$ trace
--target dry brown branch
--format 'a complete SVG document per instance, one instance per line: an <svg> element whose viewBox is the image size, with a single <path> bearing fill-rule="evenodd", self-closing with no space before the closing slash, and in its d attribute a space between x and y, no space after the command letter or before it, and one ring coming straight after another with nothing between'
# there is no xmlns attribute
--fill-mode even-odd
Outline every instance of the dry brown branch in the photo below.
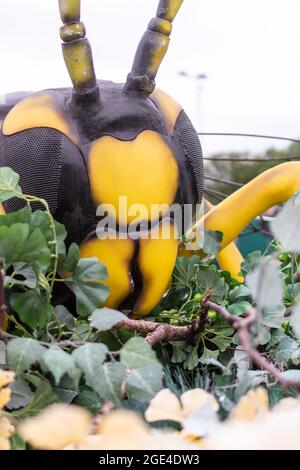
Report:
<svg viewBox="0 0 300 470"><path fill-rule="evenodd" d="M252 343L251 338L251 326L257 322L257 310L253 308L248 311L245 317L241 318L230 314L225 308L208 300L206 306L217 313L230 323L237 332L239 336L240 342L242 347L249 357L257 366L266 371L275 378L278 383L283 387L292 387L300 389L300 382L291 380L285 378L279 368L260 353Z"/></svg>
<svg viewBox="0 0 300 470"><path fill-rule="evenodd" d="M207 322L207 310L213 310L221 316L237 331L240 341L242 347L254 364L267 372L274 377L277 382L283 387L292 387L300 389L300 381L294 381L285 378L279 368L258 351L256 347L253 345L251 327L257 322L257 311L254 307L248 311L245 317L237 317L230 314L228 310L224 307L215 303L210 300L211 293L209 290L203 297L199 314L199 320L194 321L192 325L182 327L142 320L137 320L127 319L117 324L114 328L122 327L126 330L146 335L145 341L152 346L158 343L170 341L178 341L183 340L192 342L196 339L198 334L204 330Z"/></svg>
<svg viewBox="0 0 300 470"><path fill-rule="evenodd" d="M126 319L116 325L114 328L122 327L128 331L129 331L146 335L145 341L152 346L156 344L167 341L179 341L184 340L189 341L193 341L194 337L203 330L203 322L201 319L194 322L189 326L184 326L180 327L167 324L152 322L151 321L139 320Z"/></svg>

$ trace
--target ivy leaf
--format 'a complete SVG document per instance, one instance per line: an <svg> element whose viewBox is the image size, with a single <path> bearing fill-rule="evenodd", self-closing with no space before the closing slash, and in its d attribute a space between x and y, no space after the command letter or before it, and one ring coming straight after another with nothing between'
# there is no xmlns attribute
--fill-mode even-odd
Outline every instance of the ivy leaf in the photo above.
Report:
<svg viewBox="0 0 300 470"><path fill-rule="evenodd" d="M0 167L0 202L4 202L14 197L19 197L22 193L21 189L19 185L19 175L10 168L6 167Z"/></svg>
<svg viewBox="0 0 300 470"><path fill-rule="evenodd" d="M147 344L143 338L137 336L132 338L125 344L121 350L120 354L121 362L130 368L140 368L154 363L158 364L158 360L155 353L151 347Z"/></svg>
<svg viewBox="0 0 300 470"><path fill-rule="evenodd" d="M280 242L284 252L300 252L300 242L299 238L300 222L300 207L298 197L294 197L288 201L288 202L281 211L279 215L271 222L271 228L274 235Z"/></svg>
<svg viewBox="0 0 300 470"><path fill-rule="evenodd" d="M217 350L211 350L206 347L205 347L203 352L200 358L199 357L199 361L201 364L208 365L210 364L211 359L218 359L219 353L219 351Z"/></svg>
<svg viewBox="0 0 300 470"><path fill-rule="evenodd" d="M292 369L285 371L282 374L283 377L287 380L295 381L300 382L300 370Z"/></svg>
<svg viewBox="0 0 300 470"><path fill-rule="evenodd" d="M193 256L191 257L178 257L175 268L173 274L173 279L172 286L178 289L189 287L191 283L195 283L197 270L199 263L199 256Z"/></svg>
<svg viewBox="0 0 300 470"><path fill-rule="evenodd" d="M4 215L1 215L0 220L0 227L5 226L9 227L14 224L19 223L25 224L30 226L31 224L31 218L32 214L31 209L29 206L25 206L25 207L15 212L8 213Z"/></svg>
<svg viewBox="0 0 300 470"><path fill-rule="evenodd" d="M36 274L31 266L23 262L16 262L18 263L14 263L13 268L14 274L15 272L15 277L13 278L9 276L5 276L5 283L9 284L18 285L22 285L31 289L32 289L36 288L37 284L37 278ZM24 279L20 279L21 276Z"/></svg>
<svg viewBox="0 0 300 470"><path fill-rule="evenodd" d="M26 450L26 442L22 440L22 439L18 434L14 434L11 438L10 440L11 444L11 450L19 451L20 450Z"/></svg>
<svg viewBox="0 0 300 470"><path fill-rule="evenodd" d="M13 412L13 415L18 418L23 419L28 416L32 416L38 414L45 408L49 405L59 400L51 385L48 380L41 376L36 375L32 374L26 374L25 378L29 382L35 387L34 395L32 401L25 407L17 411Z"/></svg>
<svg viewBox="0 0 300 470"><path fill-rule="evenodd" d="M255 301L259 310L265 309L275 309L282 302L283 296L283 286L279 270L277 266L269 261L263 260L255 270L246 276L246 283L250 290L253 298Z"/></svg>
<svg viewBox="0 0 300 470"><path fill-rule="evenodd" d="M72 330L75 326L75 319L73 315L69 312L67 308L62 305L57 305L55 308L55 313L58 320L61 326L65 325L69 330Z"/></svg>
<svg viewBox="0 0 300 470"><path fill-rule="evenodd" d="M10 299L12 308L19 316L22 322L23 322L32 328L36 328L37 326L44 327L51 316L53 312L53 306L49 302L47 298L41 294L39 290L30 290L20 293L12 293Z"/></svg>
<svg viewBox="0 0 300 470"><path fill-rule="evenodd" d="M12 396L10 401L6 407L10 410L15 410L25 406L32 401L34 395L30 388L28 384L22 377L18 377L9 387L12 392Z"/></svg>
<svg viewBox="0 0 300 470"><path fill-rule="evenodd" d="M185 369L190 370L190 371L196 368L199 362L198 349L197 347L194 347L190 353L188 355L183 365Z"/></svg>
<svg viewBox="0 0 300 470"><path fill-rule="evenodd" d="M117 362L113 363L107 363L98 367L93 379L91 386L99 395L103 400L110 401L117 406L121 406L121 387L125 378L126 368L123 364Z"/></svg>
<svg viewBox="0 0 300 470"><path fill-rule="evenodd" d="M284 320L285 306L282 304L272 309L263 309L262 314L262 324L268 327L273 328L280 328Z"/></svg>
<svg viewBox="0 0 300 470"><path fill-rule="evenodd" d="M26 224L17 223L8 227L4 226L0 227L0 256L4 261L7 267L13 263L19 261L21 254L23 251L26 240L29 234L29 226Z"/></svg>
<svg viewBox="0 0 300 470"><path fill-rule="evenodd" d="M222 352L226 351L231 344L233 339L225 336L217 335L219 336L215 336L209 339L209 343L210 342L216 345L220 352Z"/></svg>
<svg viewBox="0 0 300 470"><path fill-rule="evenodd" d="M80 316L86 317L94 312L106 299L108 297L109 291L108 287L100 281L103 280L108 276L106 267L95 258L88 258L86 259L81 259L76 267L72 277L68 278L68 282L67 284L76 296L77 311Z"/></svg>
<svg viewBox="0 0 300 470"><path fill-rule="evenodd" d="M22 262L31 265L38 273L46 270L50 263L50 257L51 255L44 237L39 228L30 233L30 227L26 224L17 223L8 227L4 226L0 227L0 255L4 260L5 264L8 265L18 262Z"/></svg>
<svg viewBox="0 0 300 470"><path fill-rule="evenodd" d="M22 262L30 265L38 272L45 272L50 263L50 258L51 254L44 237L40 229L36 229L30 234L30 227L26 224L17 223L8 227L4 226L0 227L0 255L4 260L6 265L18 262Z"/></svg>
<svg viewBox="0 0 300 470"><path fill-rule="evenodd" d="M271 335L270 328L261 323L258 329L256 337L256 340L258 344L264 346L268 344L269 343L271 339Z"/></svg>
<svg viewBox="0 0 300 470"><path fill-rule="evenodd" d="M80 387L80 391L78 395L74 401L74 404L85 408L91 412L94 415L98 413L102 403L102 401L97 393L89 387L85 385Z"/></svg>
<svg viewBox="0 0 300 470"><path fill-rule="evenodd" d="M127 390L128 398L131 399L141 401L150 401L162 387L162 382L163 370L161 364L153 364L140 368L132 370L129 374L127 380Z"/></svg>
<svg viewBox="0 0 300 470"><path fill-rule="evenodd" d="M112 329L115 325L128 318L124 314L116 310L111 309L106 307L104 308L95 310L91 316L91 326L99 331L108 331Z"/></svg>
<svg viewBox="0 0 300 470"><path fill-rule="evenodd" d="M251 297L251 292L249 288L243 285L240 285L235 287L230 291L229 296L230 301L234 303L235 302L241 299L243 299Z"/></svg>
<svg viewBox="0 0 300 470"><path fill-rule="evenodd" d="M258 266L260 262L262 257L262 253L259 251L255 251L246 256L241 265L241 273L245 276L251 272Z"/></svg>
<svg viewBox="0 0 300 470"><path fill-rule="evenodd" d="M210 266L199 266L197 274L197 283L200 291L204 293L209 290L213 292L212 293L211 300L217 303L223 303L223 300L227 295L229 287L226 283L224 277L220 278L217 270L216 266L212 265Z"/></svg>
<svg viewBox="0 0 300 470"><path fill-rule="evenodd" d="M234 303L228 306L228 310L230 314L234 315L239 316L243 315L246 311L250 309L252 306L248 301L242 300L241 301Z"/></svg>
<svg viewBox="0 0 300 470"><path fill-rule="evenodd" d="M7 359L9 368L15 371L16 375L20 375L24 371L30 368L30 366L36 363L41 361L42 358L47 350L37 341L31 338L19 338L10 340L7 346Z"/></svg>
<svg viewBox="0 0 300 470"><path fill-rule="evenodd" d="M202 248L203 252L209 256L209 257L214 258L220 250L221 248L221 244L223 237L223 233L219 231L213 231L205 229L204 230L204 243Z"/></svg>
<svg viewBox="0 0 300 470"><path fill-rule="evenodd" d="M94 377L97 372L98 368L104 361L108 352L108 349L105 345L96 343L88 343L74 351L72 355L77 365L84 374L86 378L87 384L90 385L93 381Z"/></svg>
<svg viewBox="0 0 300 470"><path fill-rule="evenodd" d="M64 375L64 377L62 378L58 387L54 387L53 389L62 403L69 404L73 401L76 396L77 398L78 392L77 388L74 384L72 379L70 379L68 375Z"/></svg>
<svg viewBox="0 0 300 470"><path fill-rule="evenodd" d="M185 361L188 355L192 348L192 346L183 341L178 341L176 342L169 342L172 346L173 350L173 354L171 360L172 363L181 363Z"/></svg>
<svg viewBox="0 0 300 470"><path fill-rule="evenodd" d="M275 358L275 362L280 364L287 365L291 359L294 364L298 364L300 361L300 349L298 343L287 335L283 334L280 338L275 350L273 352Z"/></svg>
<svg viewBox="0 0 300 470"><path fill-rule="evenodd" d="M78 245L76 243L72 243L69 248L67 255L63 261L62 266L62 271L64 272L68 272L72 273L75 269L80 259L80 253Z"/></svg>
<svg viewBox="0 0 300 470"><path fill-rule="evenodd" d="M33 231L38 228L43 234L48 244L49 243L53 242L53 230L51 226L51 221L49 217L46 212L41 210L37 210L32 214L31 229ZM67 234L65 227L57 221L54 221L54 227L55 225L57 247L59 256L65 256L66 252L65 241Z"/></svg>
<svg viewBox="0 0 300 470"><path fill-rule="evenodd" d="M42 359L42 363L45 368L51 372L55 380L55 384L58 385L63 376L66 374L71 378L77 387L81 374L79 370L76 365L74 358L69 354L65 352L61 349L57 347L54 347L47 350Z"/></svg>
<svg viewBox="0 0 300 470"><path fill-rule="evenodd" d="M296 337L299 339L300 339L300 303L299 303L293 307L292 313L290 319L290 324L292 327Z"/></svg>

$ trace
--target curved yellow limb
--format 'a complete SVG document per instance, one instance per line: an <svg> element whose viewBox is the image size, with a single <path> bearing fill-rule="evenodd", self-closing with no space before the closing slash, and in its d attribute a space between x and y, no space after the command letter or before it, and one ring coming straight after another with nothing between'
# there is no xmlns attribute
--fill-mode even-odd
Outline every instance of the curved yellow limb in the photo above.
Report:
<svg viewBox="0 0 300 470"><path fill-rule="evenodd" d="M217 261L221 269L230 273L232 278L242 283L244 279L240 274L241 264L243 262L243 258L239 250L233 242L219 252L217 256Z"/></svg>
<svg viewBox="0 0 300 470"><path fill-rule="evenodd" d="M151 237L147 239L141 239L139 242L138 266L142 276L143 284L143 288L141 293L135 304L132 317L136 319L140 318L148 314L158 303L162 297L168 286L176 261L178 249L178 242L174 225L170 222L164 225L165 220L155 227L152 232Z"/></svg>
<svg viewBox="0 0 300 470"><path fill-rule="evenodd" d="M221 269L229 272L233 278L239 282L243 282L243 277L239 274L243 258L239 250L233 241L226 247L221 250L216 257L218 263ZM183 256L187 257L192 256L196 253L192 250L185 250L183 246L179 246L179 256ZM205 213L207 213L215 207L206 199L204 200L205 208ZM202 252L197 253L201 256L203 256Z"/></svg>
<svg viewBox="0 0 300 470"><path fill-rule="evenodd" d="M82 258L97 257L100 261L104 263L108 271L108 279L102 282L107 284L110 290L110 295L105 303L106 307L117 308L130 293L132 288L130 270L135 248L133 240L127 239L111 239L92 239L84 243L80 247L80 255Z"/></svg>
<svg viewBox="0 0 300 470"><path fill-rule="evenodd" d="M239 250L234 242L229 244L229 245L219 252L216 258L219 265L222 270L230 272L231 276L239 282L243 282L244 278L240 274L241 265L243 258ZM208 200L205 200L205 207L207 213L214 207Z"/></svg>
<svg viewBox="0 0 300 470"><path fill-rule="evenodd" d="M217 230L223 232L222 248L227 247L244 229L254 218L276 204L280 204L288 200L295 192L300 190L300 162L289 162L277 166L263 173L235 192L211 210L200 220L195 225L187 234L187 238L194 240L193 231L197 230L197 226L201 227L203 223L206 229L215 231Z"/></svg>

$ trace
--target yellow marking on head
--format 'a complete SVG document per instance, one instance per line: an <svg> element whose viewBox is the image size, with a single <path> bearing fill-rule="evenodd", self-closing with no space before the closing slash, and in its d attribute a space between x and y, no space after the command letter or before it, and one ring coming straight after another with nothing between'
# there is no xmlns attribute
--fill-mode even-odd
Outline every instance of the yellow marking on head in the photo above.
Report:
<svg viewBox="0 0 300 470"><path fill-rule="evenodd" d="M165 119L168 131L171 136L173 133L177 118L182 109L182 108L173 98L163 91L157 88L156 88L151 96L156 104L159 108L163 115Z"/></svg>
<svg viewBox="0 0 300 470"><path fill-rule="evenodd" d="M2 131L4 135L11 135L26 130L39 127L46 127L55 129L61 132L71 139L76 144L78 140L76 136L72 131L69 124L65 119L62 113L57 109L56 104L50 92L42 92L31 96L18 103L17 105L13 107L6 117L3 124Z"/></svg>
<svg viewBox="0 0 300 470"><path fill-rule="evenodd" d="M173 203L178 187L178 166L172 151L163 138L158 133L151 131L144 131L138 135L134 141L122 141L107 135L99 139L92 144L89 159L89 170L92 195L96 205L109 204L115 209L117 220L123 224L138 220L151 220L151 210L153 204L162 204L169 205ZM136 204L141 205L144 213L130 213ZM120 198L127 197L125 206ZM162 213L166 213L169 208L165 207ZM108 212L114 216L113 211L108 208Z"/></svg>
<svg viewBox="0 0 300 470"><path fill-rule="evenodd" d="M107 266L109 276L107 280L103 281L110 288L110 294L105 303L105 305L111 308L117 308L122 302L131 293L131 278L130 273L131 261L133 257L135 248L134 243L131 239L103 239L91 239L80 246L80 256L83 258L96 257Z"/></svg>
<svg viewBox="0 0 300 470"><path fill-rule="evenodd" d="M2 204L0 202L0 216L3 215L5 215L6 214L4 208Z"/></svg>
<svg viewBox="0 0 300 470"><path fill-rule="evenodd" d="M176 238L176 230L173 223L168 220L164 220L161 224L157 225L153 231L152 237L148 239L141 239L139 247L138 266L142 276L143 282L143 287L142 292L135 305L133 314L133 318L140 318L146 315L157 305L168 286L176 262L178 247L178 241ZM156 235L157 239L154 238Z"/></svg>

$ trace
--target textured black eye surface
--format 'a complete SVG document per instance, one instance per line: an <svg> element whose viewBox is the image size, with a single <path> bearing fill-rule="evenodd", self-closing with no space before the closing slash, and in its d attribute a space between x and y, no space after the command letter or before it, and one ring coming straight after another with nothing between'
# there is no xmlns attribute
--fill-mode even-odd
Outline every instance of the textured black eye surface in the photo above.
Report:
<svg viewBox="0 0 300 470"><path fill-rule="evenodd" d="M59 188L62 163L62 134L54 129L48 128L36 128L34 129L26 130L11 136L1 136L0 145L0 166L6 166L11 168L20 175L20 183L23 193L33 195L44 199L48 202L51 213L54 214L58 207L58 192ZM4 203L4 207L7 212L12 212L24 207L24 202L16 197ZM43 209L36 206L35 208Z"/></svg>
<svg viewBox="0 0 300 470"><path fill-rule="evenodd" d="M201 145L196 131L190 120L183 109L178 116L175 127L174 131L177 135L180 142L183 147L188 161L192 171L193 178L196 188L198 203L201 203L203 197L204 185L204 178L203 155Z"/></svg>

